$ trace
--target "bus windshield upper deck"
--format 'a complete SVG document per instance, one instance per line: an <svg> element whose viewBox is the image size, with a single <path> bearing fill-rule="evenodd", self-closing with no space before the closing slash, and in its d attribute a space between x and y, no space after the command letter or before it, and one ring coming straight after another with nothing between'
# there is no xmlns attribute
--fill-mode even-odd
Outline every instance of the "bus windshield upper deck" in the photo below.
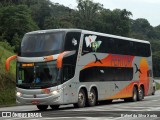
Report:
<svg viewBox="0 0 160 120"><path fill-rule="evenodd" d="M26 57L36 57L48 55L53 54L59 53L59 52L62 48L62 44L64 40L64 32L52 32L50 33L41 33L27 34L23 37L21 45L21 49L19 55L23 57L25 56Z"/></svg>

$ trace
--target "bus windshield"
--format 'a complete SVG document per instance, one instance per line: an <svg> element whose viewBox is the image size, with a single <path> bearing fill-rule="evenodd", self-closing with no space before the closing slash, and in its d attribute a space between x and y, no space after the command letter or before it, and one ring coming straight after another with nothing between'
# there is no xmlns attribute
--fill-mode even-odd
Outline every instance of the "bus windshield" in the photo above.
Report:
<svg viewBox="0 0 160 120"><path fill-rule="evenodd" d="M21 52L21 56L29 56L27 57L31 56L32 58L32 56L37 57L37 55L40 56L44 56L46 55L55 53L57 51L61 50L61 48L64 36L64 32L54 32L50 33L43 33L27 34L25 35L22 40L20 54Z"/></svg>
<svg viewBox="0 0 160 120"><path fill-rule="evenodd" d="M58 75L58 69L56 67L56 63L55 61L51 61L51 62L32 63L18 63L17 66L17 85L24 85L28 84L33 85L31 84L38 85L49 84L56 85L60 83L61 82L57 79Z"/></svg>

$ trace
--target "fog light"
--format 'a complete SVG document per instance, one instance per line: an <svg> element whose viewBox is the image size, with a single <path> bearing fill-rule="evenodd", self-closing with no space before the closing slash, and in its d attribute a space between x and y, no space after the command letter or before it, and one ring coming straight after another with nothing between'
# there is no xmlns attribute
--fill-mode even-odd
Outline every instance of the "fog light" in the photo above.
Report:
<svg viewBox="0 0 160 120"><path fill-rule="evenodd" d="M18 93L17 91L16 96L20 97L22 95L19 91Z"/></svg>

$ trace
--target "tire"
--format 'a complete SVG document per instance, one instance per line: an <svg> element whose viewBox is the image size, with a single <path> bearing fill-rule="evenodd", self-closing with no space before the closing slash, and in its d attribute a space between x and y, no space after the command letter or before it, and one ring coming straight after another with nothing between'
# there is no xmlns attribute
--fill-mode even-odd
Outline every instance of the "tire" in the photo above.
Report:
<svg viewBox="0 0 160 120"><path fill-rule="evenodd" d="M136 102L138 99L138 91L136 87L133 88L132 97L130 98L125 98L124 101L127 102Z"/></svg>
<svg viewBox="0 0 160 120"><path fill-rule="evenodd" d="M91 89L88 99L88 106L91 106L89 107L94 106L95 106L97 102L97 98L96 91L93 89Z"/></svg>
<svg viewBox="0 0 160 120"><path fill-rule="evenodd" d="M49 105L37 105L37 107L40 111L44 111L47 110L48 106Z"/></svg>
<svg viewBox="0 0 160 120"><path fill-rule="evenodd" d="M144 90L141 85L140 90L138 93L138 101L140 101L144 99Z"/></svg>
<svg viewBox="0 0 160 120"><path fill-rule="evenodd" d="M134 87L133 90L133 94L131 98L131 102L136 102L138 99L138 91L136 87Z"/></svg>
<svg viewBox="0 0 160 120"><path fill-rule="evenodd" d="M54 110L58 110L60 105L50 105L50 107Z"/></svg>
<svg viewBox="0 0 160 120"><path fill-rule="evenodd" d="M77 108L82 108L86 106L86 95L84 90L82 89L81 89L78 94L78 102L74 104L74 107Z"/></svg>
<svg viewBox="0 0 160 120"><path fill-rule="evenodd" d="M152 95L155 95L155 87L153 87L153 90Z"/></svg>

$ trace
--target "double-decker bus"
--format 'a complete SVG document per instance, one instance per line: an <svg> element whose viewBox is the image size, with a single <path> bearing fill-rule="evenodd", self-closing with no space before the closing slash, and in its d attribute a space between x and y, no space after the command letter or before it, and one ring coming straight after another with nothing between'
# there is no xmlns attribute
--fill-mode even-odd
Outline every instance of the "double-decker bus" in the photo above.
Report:
<svg viewBox="0 0 160 120"><path fill-rule="evenodd" d="M50 104L51 109L58 109L60 105L67 104L74 104L75 107L93 106L102 101L109 102L115 99L123 99L126 101L139 101L145 98L143 96L151 95L154 90L153 81L152 56L150 43L146 41L106 34L78 29L54 29L52 30L42 30L30 32L25 34L22 40L19 53L17 55L9 57L6 61L6 69L9 70L9 65L11 60L15 59L17 60L16 79L16 102L23 104L32 104L37 105L37 108L41 110L46 110Z"/></svg>

